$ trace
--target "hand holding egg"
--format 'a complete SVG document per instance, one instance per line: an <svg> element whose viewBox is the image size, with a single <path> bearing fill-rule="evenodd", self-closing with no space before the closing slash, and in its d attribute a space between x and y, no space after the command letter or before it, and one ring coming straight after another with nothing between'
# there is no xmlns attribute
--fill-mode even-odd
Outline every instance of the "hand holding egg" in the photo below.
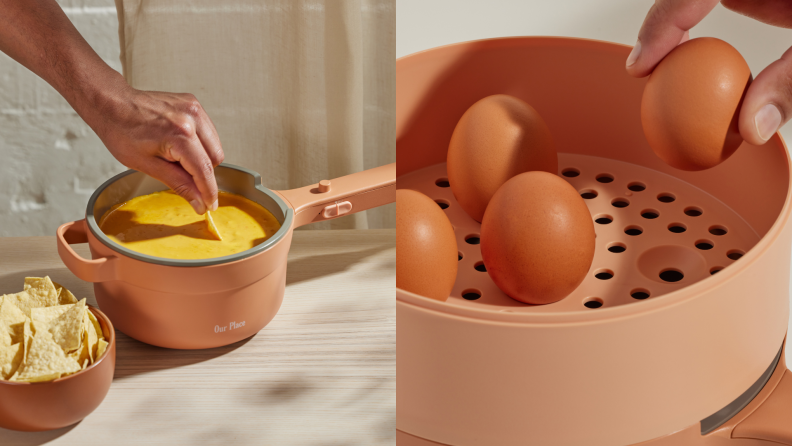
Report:
<svg viewBox="0 0 792 446"><path fill-rule="evenodd" d="M649 11L638 35L638 41L626 61L627 71L632 76L645 77L666 63L663 59L684 48L689 38L688 31L699 23L719 4L731 10L769 25L788 28L792 27L792 2L758 2L747 0L707 0L695 2L682 2L670 0L657 0ZM734 119L728 127L728 137L734 145L734 132L738 129L741 138L752 145L764 145L792 115L792 91L789 87L789 81L792 71L792 51L787 50L777 61L770 64L758 74L744 93L740 108L734 111ZM735 63L727 62L721 67L725 73L738 73L744 76L746 67L741 56L736 57L729 56ZM705 94L716 97L716 102L708 105L713 106L718 103L718 97L725 93L720 82L716 81L695 94L698 98ZM706 114L688 115L689 111L680 110L680 114L711 124L716 123L712 116ZM720 55L713 53L702 56L712 61L734 51L720 47ZM727 138L725 128L721 122L719 138L725 143ZM714 127L709 127L704 133L711 131ZM658 150L650 139L653 149ZM701 168L707 164L697 163Z"/></svg>
<svg viewBox="0 0 792 446"><path fill-rule="evenodd" d="M698 38L682 43L669 53L657 66L646 84L641 105L641 117L645 136L650 146L658 156L671 166L682 170L695 171L707 169L716 166L731 156L743 142L738 127L738 119L745 93L752 79L749 67L737 50L722 40L711 38Z"/></svg>

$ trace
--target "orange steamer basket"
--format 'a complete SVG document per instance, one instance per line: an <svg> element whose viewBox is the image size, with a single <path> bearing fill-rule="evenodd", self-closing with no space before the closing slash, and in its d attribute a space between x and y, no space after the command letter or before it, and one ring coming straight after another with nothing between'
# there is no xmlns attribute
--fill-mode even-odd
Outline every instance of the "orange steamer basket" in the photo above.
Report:
<svg viewBox="0 0 792 446"><path fill-rule="evenodd" d="M784 364L783 348L788 319L790 256L790 159L780 135L760 147L745 144L725 163L703 172L685 172L669 167L651 151L641 130L640 105L646 79L629 78L623 66L631 47L605 42L567 38L522 37L469 42L431 49L397 61L397 188L415 189L442 203L455 229L460 258L457 281L446 303L397 289L397 436L400 446L439 445L743 445L792 444L792 377ZM556 303L540 306L525 305L504 295L482 270L478 239L480 226L458 206L448 185L445 166L448 143L458 119L476 100L497 93L513 95L532 105L543 117L554 136L559 153L559 174L581 192L596 223L596 252L589 275L571 295Z"/></svg>

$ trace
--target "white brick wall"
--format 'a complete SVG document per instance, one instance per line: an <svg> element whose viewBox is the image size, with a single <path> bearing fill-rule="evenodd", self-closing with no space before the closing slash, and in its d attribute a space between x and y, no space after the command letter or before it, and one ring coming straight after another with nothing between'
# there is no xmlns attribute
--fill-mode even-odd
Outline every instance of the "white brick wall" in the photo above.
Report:
<svg viewBox="0 0 792 446"><path fill-rule="evenodd" d="M109 177L126 169L109 154L100 140L51 86L0 52L0 236L21 236L52 235L60 224L83 217L87 201L93 190ZM110 66L120 71L117 19L113 0L58 0L72 21L88 42Z"/></svg>

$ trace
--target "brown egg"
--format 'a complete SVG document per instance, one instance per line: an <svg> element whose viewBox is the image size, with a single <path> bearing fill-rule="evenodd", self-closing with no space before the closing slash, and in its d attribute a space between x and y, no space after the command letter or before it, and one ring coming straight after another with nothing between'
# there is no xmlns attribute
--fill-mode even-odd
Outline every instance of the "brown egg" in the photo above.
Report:
<svg viewBox="0 0 792 446"><path fill-rule="evenodd" d="M483 98L471 106L463 115L457 124L450 141L447 157L447 167L450 186L461 207L475 220L481 222L488 202L502 184L514 176L524 172L539 170L557 174L558 162L554 141L547 126L539 114L529 105L517 98L501 94Z"/></svg>
<svg viewBox="0 0 792 446"><path fill-rule="evenodd" d="M396 284L398 288L441 301L447 301L456 279L458 264L458 251L453 227L442 209L429 197L413 190L399 189L396 194L397 222L396 220L397 238Z"/></svg>
<svg viewBox="0 0 792 446"><path fill-rule="evenodd" d="M498 190L489 203L482 222L480 244L484 263L491 278L504 293L519 301L532 304L547 304L563 299L582 282L590 268L595 250L595 232L591 215L583 199L571 185L557 175L541 172L528 172L516 176L508 181Z"/></svg>
<svg viewBox="0 0 792 446"><path fill-rule="evenodd" d="M732 155L743 141L738 129L738 118L745 92L752 79L749 67L738 51L726 42L713 38L696 38L681 44L669 53L654 70L645 86L641 107L641 117L644 133L650 146L657 155L671 166L682 170L693 171L703 170L716 166Z"/></svg>

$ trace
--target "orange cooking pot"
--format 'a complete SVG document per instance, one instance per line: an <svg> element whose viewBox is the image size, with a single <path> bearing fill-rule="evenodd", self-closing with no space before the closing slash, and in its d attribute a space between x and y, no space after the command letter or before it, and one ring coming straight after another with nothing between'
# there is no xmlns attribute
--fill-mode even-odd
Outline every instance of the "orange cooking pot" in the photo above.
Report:
<svg viewBox="0 0 792 446"><path fill-rule="evenodd" d="M266 241L248 250L224 257L194 260L182 260L154 257L130 250L114 242L99 229L97 221L111 207L135 197L167 189L164 184L140 172L129 170L110 179L95 191L88 202L85 219L62 224L57 231L58 252L65 265L80 279L93 283L97 303L119 330L140 341L162 347L182 349L200 349L228 345L257 333L274 317L280 307L284 294L288 253L293 229L306 224L325 220L395 202L395 163L293 190L273 191L263 187L258 173L237 166L222 164L214 169L219 189L246 197L268 209L281 224L280 229ZM88 242L93 259L85 259L75 252L70 245Z"/></svg>

